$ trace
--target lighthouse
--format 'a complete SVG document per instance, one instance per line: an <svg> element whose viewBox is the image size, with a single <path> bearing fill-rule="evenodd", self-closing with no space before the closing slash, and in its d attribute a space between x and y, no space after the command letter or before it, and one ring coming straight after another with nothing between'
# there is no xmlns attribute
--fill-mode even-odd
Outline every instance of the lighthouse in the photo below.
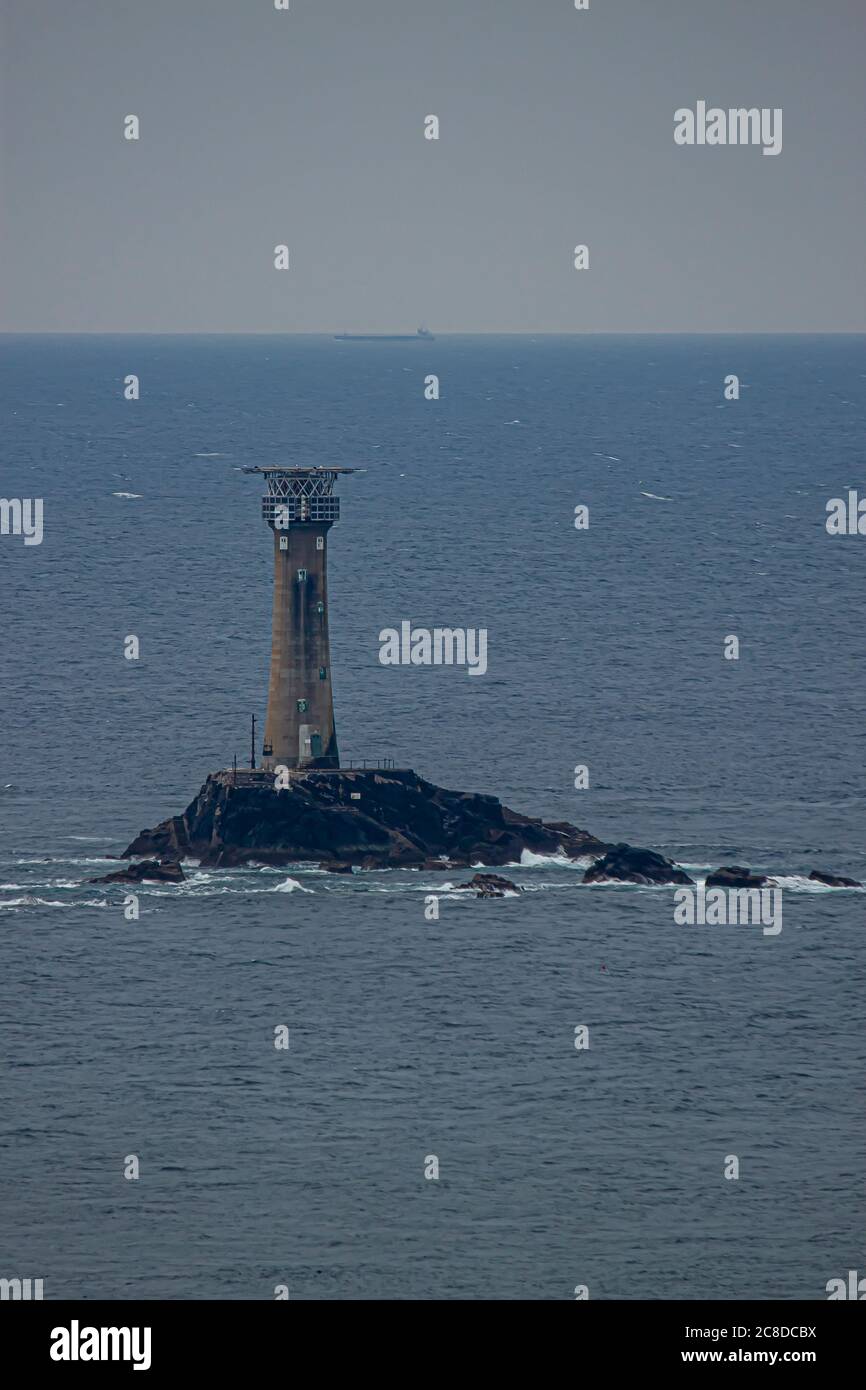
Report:
<svg viewBox="0 0 866 1390"><path fill-rule="evenodd" d="M262 500L262 517L273 533L274 573L272 638L268 702L262 753L263 768L338 768L340 764L334 718L329 643L327 577L327 538L331 525L340 518L340 502L333 489L339 475L362 471L353 468L264 466L244 468L244 472L263 474L268 488Z"/></svg>

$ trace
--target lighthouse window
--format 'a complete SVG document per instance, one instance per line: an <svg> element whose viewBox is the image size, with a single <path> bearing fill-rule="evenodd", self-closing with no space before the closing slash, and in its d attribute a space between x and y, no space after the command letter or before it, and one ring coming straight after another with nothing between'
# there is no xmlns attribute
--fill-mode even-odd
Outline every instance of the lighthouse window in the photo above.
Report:
<svg viewBox="0 0 866 1390"><path fill-rule="evenodd" d="M324 681L327 677L327 668L324 666L319 666L319 679Z"/></svg>
<svg viewBox="0 0 866 1390"><path fill-rule="evenodd" d="M279 550L284 551L288 549L288 536L279 536Z"/></svg>
<svg viewBox="0 0 866 1390"><path fill-rule="evenodd" d="M303 713L307 712L308 706L307 700L303 699L299 699L297 702L297 706L298 712Z"/></svg>
<svg viewBox="0 0 866 1390"><path fill-rule="evenodd" d="M297 579L299 583L305 582L307 578L307 569L297 569Z"/></svg>
<svg viewBox="0 0 866 1390"><path fill-rule="evenodd" d="M320 615L324 613L324 602L320 600L317 603L317 611Z"/></svg>
<svg viewBox="0 0 866 1390"><path fill-rule="evenodd" d="M316 541L316 549L320 551L324 549L324 536L317 536Z"/></svg>

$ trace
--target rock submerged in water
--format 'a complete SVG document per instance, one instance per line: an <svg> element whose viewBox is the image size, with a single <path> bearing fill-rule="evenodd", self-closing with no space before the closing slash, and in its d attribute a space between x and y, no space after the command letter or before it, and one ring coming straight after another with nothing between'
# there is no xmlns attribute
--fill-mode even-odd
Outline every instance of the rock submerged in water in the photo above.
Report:
<svg viewBox="0 0 866 1390"><path fill-rule="evenodd" d="M843 876L832 875L822 871L814 870L809 873L809 879L832 887L855 887L859 888L864 886L860 882Z"/></svg>
<svg viewBox="0 0 866 1390"><path fill-rule="evenodd" d="M468 883L459 886L463 889L470 889L477 890L476 894L477 898L503 898L509 893L517 894L524 891L505 877L494 874L484 874L478 873Z"/></svg>
<svg viewBox="0 0 866 1390"><path fill-rule="evenodd" d="M198 857L203 867L229 867L254 861L275 866L312 860L327 869L354 865L363 868L502 866L520 860L523 851L576 858L603 853L609 847L586 832L565 822L546 822L511 811L493 796L447 790L424 780L412 770L347 769L336 771L310 769L292 773L288 787L276 791L272 772L212 773L185 812L139 834L121 856Z"/></svg>
<svg viewBox="0 0 866 1390"><path fill-rule="evenodd" d="M171 883L185 882L185 877L181 864L176 859L160 862L156 858L129 865L122 869L102 877L90 879L89 882L94 884L121 883L139 883L143 881L151 881Z"/></svg>
<svg viewBox="0 0 866 1390"><path fill-rule="evenodd" d="M595 861L586 871L583 877L583 883L616 882L625 882L648 885L657 884L693 884L693 880L680 868L671 861L658 853L622 843L612 846L603 857Z"/></svg>
<svg viewBox="0 0 866 1390"><path fill-rule="evenodd" d="M765 887L773 881L765 875L752 873L749 868L738 866L721 866L706 877L706 889L713 887L759 889Z"/></svg>

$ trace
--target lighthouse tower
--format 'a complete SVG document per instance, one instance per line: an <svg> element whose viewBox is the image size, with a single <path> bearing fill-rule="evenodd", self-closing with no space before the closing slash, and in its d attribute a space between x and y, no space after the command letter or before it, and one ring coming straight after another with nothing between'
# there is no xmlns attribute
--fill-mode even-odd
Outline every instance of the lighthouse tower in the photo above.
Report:
<svg viewBox="0 0 866 1390"><path fill-rule="evenodd" d="M340 517L340 502L333 489L338 475L360 471L352 468L266 466L245 468L244 472L264 474L268 489L262 500L262 516L274 533L274 586L272 640L268 701L261 766L339 768L339 756L334 719L329 646L327 578L327 535L332 524Z"/></svg>

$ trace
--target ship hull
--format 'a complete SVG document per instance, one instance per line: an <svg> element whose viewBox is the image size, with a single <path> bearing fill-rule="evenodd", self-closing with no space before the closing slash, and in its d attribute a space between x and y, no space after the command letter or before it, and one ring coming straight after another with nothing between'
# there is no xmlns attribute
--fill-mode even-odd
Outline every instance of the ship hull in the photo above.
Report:
<svg viewBox="0 0 866 1390"><path fill-rule="evenodd" d="M383 334L341 334L333 336L335 341L350 341L425 342L434 341L434 334L408 334L404 335L398 334L391 335Z"/></svg>

